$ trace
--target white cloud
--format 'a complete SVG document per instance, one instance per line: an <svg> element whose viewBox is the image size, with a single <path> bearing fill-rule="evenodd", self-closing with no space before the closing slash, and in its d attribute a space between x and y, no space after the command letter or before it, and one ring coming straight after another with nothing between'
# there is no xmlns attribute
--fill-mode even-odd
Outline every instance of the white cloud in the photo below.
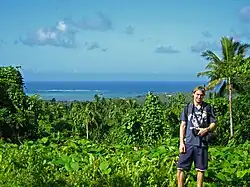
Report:
<svg viewBox="0 0 250 187"><path fill-rule="evenodd" d="M0 39L0 47L7 44L7 42L2 39Z"/></svg>
<svg viewBox="0 0 250 187"><path fill-rule="evenodd" d="M65 21L58 21L56 28L61 31L64 32L66 31L67 27L67 25L63 22Z"/></svg>
<svg viewBox="0 0 250 187"><path fill-rule="evenodd" d="M236 29L231 29L231 32L234 38L234 39L238 40L245 39L250 40L250 31L246 29L241 31L240 32L235 30Z"/></svg>
<svg viewBox="0 0 250 187"><path fill-rule="evenodd" d="M208 38L212 37L211 33L207 30L205 31L203 31L202 34L203 36Z"/></svg>
<svg viewBox="0 0 250 187"><path fill-rule="evenodd" d="M92 50L100 48L100 46L97 42L93 42L89 44L87 44L87 50Z"/></svg>
<svg viewBox="0 0 250 187"><path fill-rule="evenodd" d="M127 28L126 26L125 33L129 35L133 35L134 33L135 28L131 26L128 26Z"/></svg>
<svg viewBox="0 0 250 187"><path fill-rule="evenodd" d="M64 22L60 21L59 21L55 27L47 28L41 28L37 29L37 31L32 34L29 34L23 37L20 37L20 41L25 45L32 46L43 46L48 45L58 47L70 48L74 48L77 47L75 38L76 36L76 31L68 29L68 27Z"/></svg>
<svg viewBox="0 0 250 187"><path fill-rule="evenodd" d="M199 42L192 46L191 47L191 51L196 53L200 53L206 50L209 50L216 51L220 50L220 44L217 42L211 42L213 43L204 41L199 41Z"/></svg>
<svg viewBox="0 0 250 187"><path fill-rule="evenodd" d="M47 30L47 31L42 28L41 28L37 30L36 35L37 35L37 39L41 41L51 40L55 40L57 37L57 33L52 31Z"/></svg>
<svg viewBox="0 0 250 187"><path fill-rule="evenodd" d="M240 15L244 20L249 21L250 21L250 4L249 6L245 6L240 9Z"/></svg>
<svg viewBox="0 0 250 187"><path fill-rule="evenodd" d="M175 49L171 46L159 46L161 47L157 47L155 50L156 53L163 53L168 54L179 53L180 51Z"/></svg>
<svg viewBox="0 0 250 187"><path fill-rule="evenodd" d="M112 23L109 18L105 15L103 13L99 12L95 17L87 19L83 19L82 21L78 22L74 21L72 18L68 18L63 20L60 20L52 27L45 28L43 27L37 29L33 33L20 37L19 40L22 44L29 46L43 46L47 45L51 46L67 48L75 48L77 47L76 40L76 32L80 30L106 31L111 30L112 30ZM100 48L99 44L95 42L95 43L90 44L87 48L89 50L94 50L92 49ZM19 43L16 40L15 44Z"/></svg>
<svg viewBox="0 0 250 187"><path fill-rule="evenodd" d="M64 20L66 24L70 25L76 28L84 30L101 31L101 32L108 31L113 29L111 20L104 14L100 12L95 15L97 16L91 18L83 19L82 20L78 22L74 20L71 18L67 18Z"/></svg>

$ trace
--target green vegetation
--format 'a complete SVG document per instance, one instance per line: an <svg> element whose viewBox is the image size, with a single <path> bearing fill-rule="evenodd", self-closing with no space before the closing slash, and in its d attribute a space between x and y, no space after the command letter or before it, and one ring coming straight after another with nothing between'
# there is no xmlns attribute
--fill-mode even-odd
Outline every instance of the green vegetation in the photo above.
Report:
<svg viewBox="0 0 250 187"><path fill-rule="evenodd" d="M233 138L234 134L233 124L232 105L232 93L233 87L236 88L235 91L248 91L243 89L247 88L243 85L249 83L250 79L249 75L250 63L250 58L246 56L247 51L250 46L249 44L241 44L240 42L236 41L232 38L222 37L221 42L222 57L221 58L212 51L208 50L202 53L202 55L205 59L209 61L208 65L206 67L207 71L198 73L197 76L208 76L210 79L209 83L207 86L208 89L212 89L223 81L225 81L228 86L229 94L229 100L230 122L230 133ZM222 93L227 86L224 86L220 93Z"/></svg>
<svg viewBox="0 0 250 187"><path fill-rule="evenodd" d="M80 101L70 102L45 101L36 96L26 96L23 90L23 80L18 68L11 67L0 67L0 186L12 187L37 186L120 186L176 186L176 163L178 159L179 129L179 118L182 107L192 99L180 93L170 97L160 97L151 93L147 93L145 101L139 102L135 99L109 99L96 96L93 101L79 102ZM230 120L229 99L223 95L212 97L208 94L206 99L214 108L217 119L216 137L209 149L209 167L205 179L205 186L249 186L250 170L250 134L249 130L250 116L250 96L249 92L250 84L244 84L244 89L234 90L232 109L234 125L234 136L230 137ZM241 86L250 74L250 68L244 65L244 71L239 71L236 66L230 66L232 71L238 71L238 76L233 76L233 82ZM196 174L194 170L187 175L186 186L195 186ZM241 63L246 64L247 58L241 58Z"/></svg>

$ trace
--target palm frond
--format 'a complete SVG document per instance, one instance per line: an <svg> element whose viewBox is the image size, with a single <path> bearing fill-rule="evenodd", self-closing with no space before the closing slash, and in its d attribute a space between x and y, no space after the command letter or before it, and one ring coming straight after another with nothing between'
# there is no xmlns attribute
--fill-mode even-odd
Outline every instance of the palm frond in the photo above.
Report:
<svg viewBox="0 0 250 187"><path fill-rule="evenodd" d="M197 73L197 77L200 77L209 75L210 71L205 71L203 72L199 72Z"/></svg>
<svg viewBox="0 0 250 187"><path fill-rule="evenodd" d="M221 63L221 59L213 52L209 50L208 50L204 52L200 55L206 59L206 60L211 61L217 64L217 63Z"/></svg>
<svg viewBox="0 0 250 187"><path fill-rule="evenodd" d="M236 41L231 37L222 37L220 41L221 44L222 56L221 58L218 56L213 52L209 50L205 51L200 55L208 61L209 61L205 68L206 70L207 71L197 73L197 77L203 76L207 76L209 78L209 82L207 87L208 89L212 89L221 83L221 81L226 79L229 77L234 77L235 73L239 69L243 69L238 67L240 66L245 67L246 63L250 63L250 57L246 58L245 56L247 51L250 47L250 45L248 44L241 44L240 42ZM221 85L222 89L226 89L222 86Z"/></svg>
<svg viewBox="0 0 250 187"><path fill-rule="evenodd" d="M224 60L228 62L232 61L235 55L241 55L245 56L245 55L247 51L250 47L250 45L248 44L241 44L240 42L236 41L231 37L222 37L221 41L222 51L222 55Z"/></svg>
<svg viewBox="0 0 250 187"><path fill-rule="evenodd" d="M219 65L213 62L209 62L205 68L208 69L214 69Z"/></svg>
<svg viewBox="0 0 250 187"><path fill-rule="evenodd" d="M225 92L227 85L226 81L224 81L220 83L220 87L218 91L217 92L218 97L219 96L223 96L223 95ZM221 85L221 83L222 83L222 84Z"/></svg>
<svg viewBox="0 0 250 187"><path fill-rule="evenodd" d="M238 44L236 41L234 44L233 39L232 37L228 38L229 37L222 37L221 41L222 51L222 56L225 62L229 62L232 57L234 56L235 52L235 48L237 48Z"/></svg>
<svg viewBox="0 0 250 187"><path fill-rule="evenodd" d="M250 44L241 44L238 49L236 55L238 55L243 54L241 55L245 56L245 54L248 50L250 48Z"/></svg>
<svg viewBox="0 0 250 187"><path fill-rule="evenodd" d="M216 79L214 80L210 80L210 81L206 87L207 90L212 90L213 89L223 81L223 79Z"/></svg>

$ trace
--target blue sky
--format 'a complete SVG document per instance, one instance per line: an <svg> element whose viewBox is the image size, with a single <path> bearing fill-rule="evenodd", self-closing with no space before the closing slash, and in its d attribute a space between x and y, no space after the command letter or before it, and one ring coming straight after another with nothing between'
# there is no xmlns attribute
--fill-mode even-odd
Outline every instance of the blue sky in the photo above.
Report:
<svg viewBox="0 0 250 187"><path fill-rule="evenodd" d="M206 1L194 0L190 1L164 0L79 0L1 0L0 13L0 59L1 65L21 65L25 80L102 80L106 79L115 80L123 79L128 80L138 79L145 80L202 80L196 77L197 72L203 71L207 63L200 55L206 48L220 53L219 41L222 36L232 36L243 42L250 42L250 2L246 0L214 0Z"/></svg>

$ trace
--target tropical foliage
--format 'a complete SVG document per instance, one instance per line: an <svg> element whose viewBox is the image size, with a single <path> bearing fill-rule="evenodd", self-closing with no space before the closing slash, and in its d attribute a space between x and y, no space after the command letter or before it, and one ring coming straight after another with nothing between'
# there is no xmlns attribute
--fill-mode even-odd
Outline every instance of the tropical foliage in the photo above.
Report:
<svg viewBox="0 0 250 187"><path fill-rule="evenodd" d="M91 141L77 137L66 139L57 135L53 138L43 138L36 141L27 141L21 145L0 143L0 156L1 160L0 171L0 185L5 186L101 186L176 186L175 178L176 174L176 163L178 159L177 139L169 140L159 146L151 147L145 147L135 150L133 146L118 144L114 145L96 144ZM238 146L216 147L210 148L209 155L209 169L206 174L205 182L205 186L247 186L250 174L249 143L247 142ZM195 186L196 176L194 169L188 176L186 182L187 186Z"/></svg>
<svg viewBox="0 0 250 187"><path fill-rule="evenodd" d="M229 84L233 84L233 86L240 89L240 88L237 84L237 79L242 75L249 70L249 59L246 55L248 49L249 49L250 45L248 44L242 44L238 41L236 41L231 37L222 37L221 42L221 48L222 54L219 55L212 51L208 50L204 51L201 55L203 57L209 62L206 67L207 71L201 72L198 73L197 76L206 76L209 78L209 82L207 86L208 89L212 89L222 82L224 80ZM229 82L229 79L231 79L231 82Z"/></svg>
<svg viewBox="0 0 250 187"><path fill-rule="evenodd" d="M190 94L179 93L171 96L157 95L149 92L144 99L111 99L95 96L93 101L82 102L78 101L70 102L60 102L55 100L47 101L43 100L38 96L27 96L24 91L23 79L19 67L0 67L0 186L116 186L176 186L176 163L178 158L179 130L179 118L181 110L191 99ZM245 91L249 89L249 83L234 96L234 103L232 110L234 117L234 138L230 139L229 104L229 99L225 97L208 97L204 98L213 106L217 120L216 136L209 149L209 167L205 179L205 186L249 186L250 169L250 134L249 130L250 108L250 94ZM249 68L244 59L236 55L236 62L243 65L231 70L236 71L238 79L231 79L241 87L249 75ZM187 174L186 186L195 186L196 174L193 169L192 172Z"/></svg>
<svg viewBox="0 0 250 187"><path fill-rule="evenodd" d="M238 91L246 89L246 87L241 85L244 81L249 82L249 77L250 63L249 57L246 57L246 53L250 45L248 44L242 44L238 41L234 41L233 37L227 38L229 37L222 37L221 42L221 52L222 50L221 58L212 51L208 50L202 53L202 55L205 59L209 61L208 65L206 67L207 71L198 73L197 76L206 76L210 79L206 89L212 89L223 82L223 83L228 85L229 94L230 124L230 130L231 136L234 136L233 126L232 105L232 92L233 86ZM223 86L221 88L225 89L227 87ZM221 89L219 93L223 93Z"/></svg>

